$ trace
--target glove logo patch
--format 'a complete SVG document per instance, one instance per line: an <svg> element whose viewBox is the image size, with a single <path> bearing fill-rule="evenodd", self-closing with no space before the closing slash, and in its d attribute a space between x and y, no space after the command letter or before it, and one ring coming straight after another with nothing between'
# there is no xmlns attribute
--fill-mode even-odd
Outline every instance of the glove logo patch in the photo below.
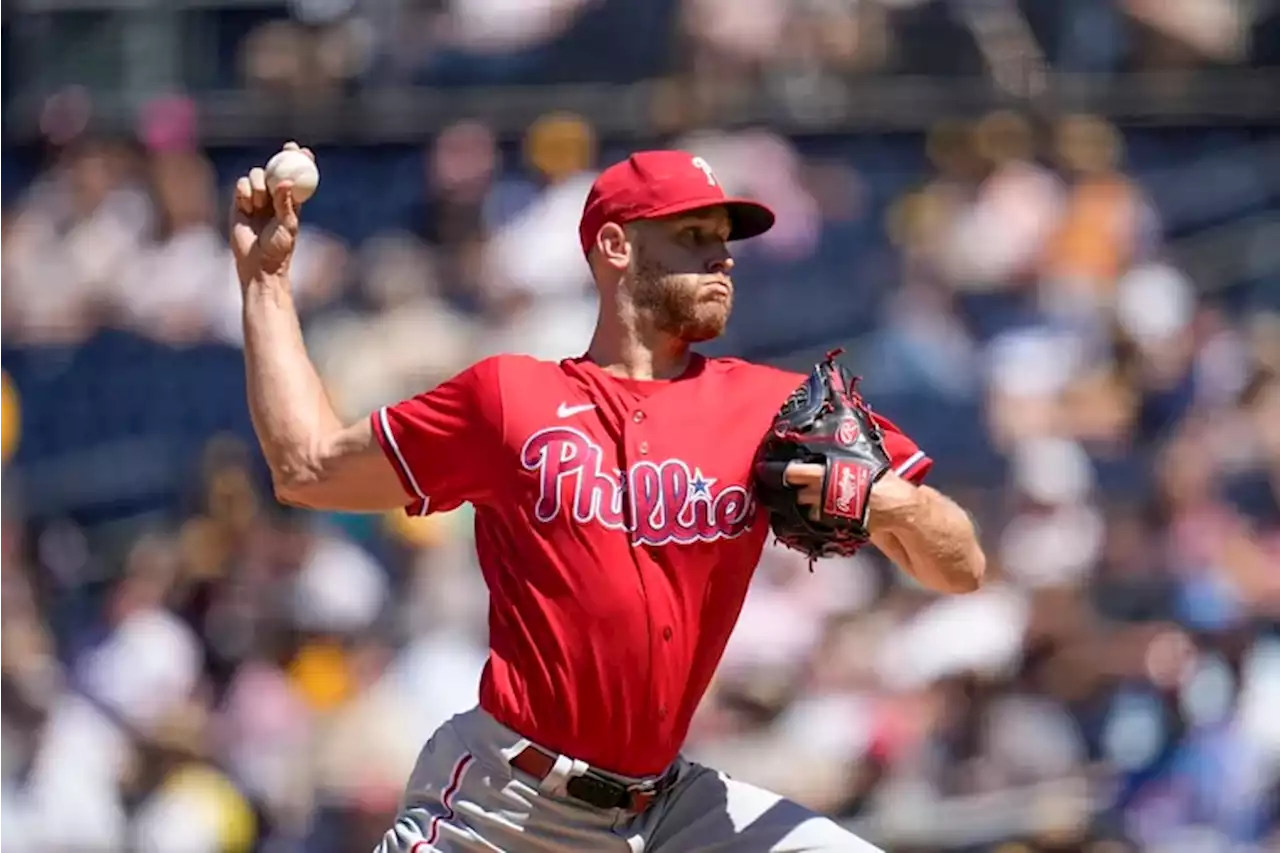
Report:
<svg viewBox="0 0 1280 853"><path fill-rule="evenodd" d="M860 465L838 459L833 464L828 478L827 491L824 510L829 515L861 521L864 515L865 503L864 497L869 491L871 472Z"/></svg>
<svg viewBox="0 0 1280 853"><path fill-rule="evenodd" d="M845 418L839 425L835 433L835 440L840 444L847 447L852 447L858 440L861 434L860 428L856 420L852 418Z"/></svg>
<svg viewBox="0 0 1280 853"><path fill-rule="evenodd" d="M743 485L723 485L681 459L636 462L626 472L604 466L605 455L600 445L578 430L567 427L554 427L536 431L525 443L521 453L523 467L537 476L538 492L533 509L535 518L542 523L554 523L561 515L578 524L596 523L607 529L628 532L634 545L684 544L734 538L751 529L757 514L757 502Z"/></svg>

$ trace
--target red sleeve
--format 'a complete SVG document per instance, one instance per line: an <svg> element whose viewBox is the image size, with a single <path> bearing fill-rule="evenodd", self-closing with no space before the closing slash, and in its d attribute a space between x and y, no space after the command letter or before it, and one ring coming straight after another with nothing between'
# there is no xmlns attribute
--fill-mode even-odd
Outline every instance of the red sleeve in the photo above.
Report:
<svg viewBox="0 0 1280 853"><path fill-rule="evenodd" d="M410 499L405 508L406 514L417 515L451 510L466 502L482 502L494 489L502 432L497 359L490 358L473 365L430 391L373 412L370 417L373 432Z"/></svg>
<svg viewBox="0 0 1280 853"><path fill-rule="evenodd" d="M891 421L877 414L871 413L873 418L883 431L883 443L896 473L905 479L917 485L922 482L933 464L933 460L909 437L904 433Z"/></svg>

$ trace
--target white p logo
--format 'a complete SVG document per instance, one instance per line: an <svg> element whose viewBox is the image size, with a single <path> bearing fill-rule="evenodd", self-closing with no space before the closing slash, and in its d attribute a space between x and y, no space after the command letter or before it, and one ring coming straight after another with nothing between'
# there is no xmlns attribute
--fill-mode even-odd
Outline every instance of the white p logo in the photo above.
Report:
<svg viewBox="0 0 1280 853"><path fill-rule="evenodd" d="M699 156L694 156L691 162L693 166L703 172L710 186L717 186L717 181L709 164L705 159Z"/></svg>

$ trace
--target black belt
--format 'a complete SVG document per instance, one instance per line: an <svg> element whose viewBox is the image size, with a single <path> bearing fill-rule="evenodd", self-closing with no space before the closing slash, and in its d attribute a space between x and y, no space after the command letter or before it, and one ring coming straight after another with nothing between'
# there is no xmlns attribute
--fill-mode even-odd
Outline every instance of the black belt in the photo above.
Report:
<svg viewBox="0 0 1280 853"><path fill-rule="evenodd" d="M589 770L584 775L572 776L567 780L565 787L567 793L574 798L601 809L618 808L637 813L647 810L657 797L668 788L675 775L671 770L651 783L630 786ZM545 752L532 744L510 759L511 766L542 781L550 774L556 764L556 757Z"/></svg>

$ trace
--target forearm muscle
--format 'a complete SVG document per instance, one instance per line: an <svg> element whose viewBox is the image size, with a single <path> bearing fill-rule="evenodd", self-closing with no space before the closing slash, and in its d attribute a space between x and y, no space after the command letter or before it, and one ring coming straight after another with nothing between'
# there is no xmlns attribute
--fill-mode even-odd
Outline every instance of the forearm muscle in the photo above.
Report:
<svg viewBox="0 0 1280 853"><path fill-rule="evenodd" d="M262 276L244 286L243 324L248 398L253 425L278 488L315 479L317 463L324 455L323 443L340 432L342 427L317 373L306 352L302 332L287 278Z"/></svg>
<svg viewBox="0 0 1280 853"><path fill-rule="evenodd" d="M980 585L985 569L985 560L972 521L963 509L940 492L927 486L915 486L899 481L884 499L878 500L874 493L870 526L873 543L923 585L937 591L958 593L972 591Z"/></svg>

